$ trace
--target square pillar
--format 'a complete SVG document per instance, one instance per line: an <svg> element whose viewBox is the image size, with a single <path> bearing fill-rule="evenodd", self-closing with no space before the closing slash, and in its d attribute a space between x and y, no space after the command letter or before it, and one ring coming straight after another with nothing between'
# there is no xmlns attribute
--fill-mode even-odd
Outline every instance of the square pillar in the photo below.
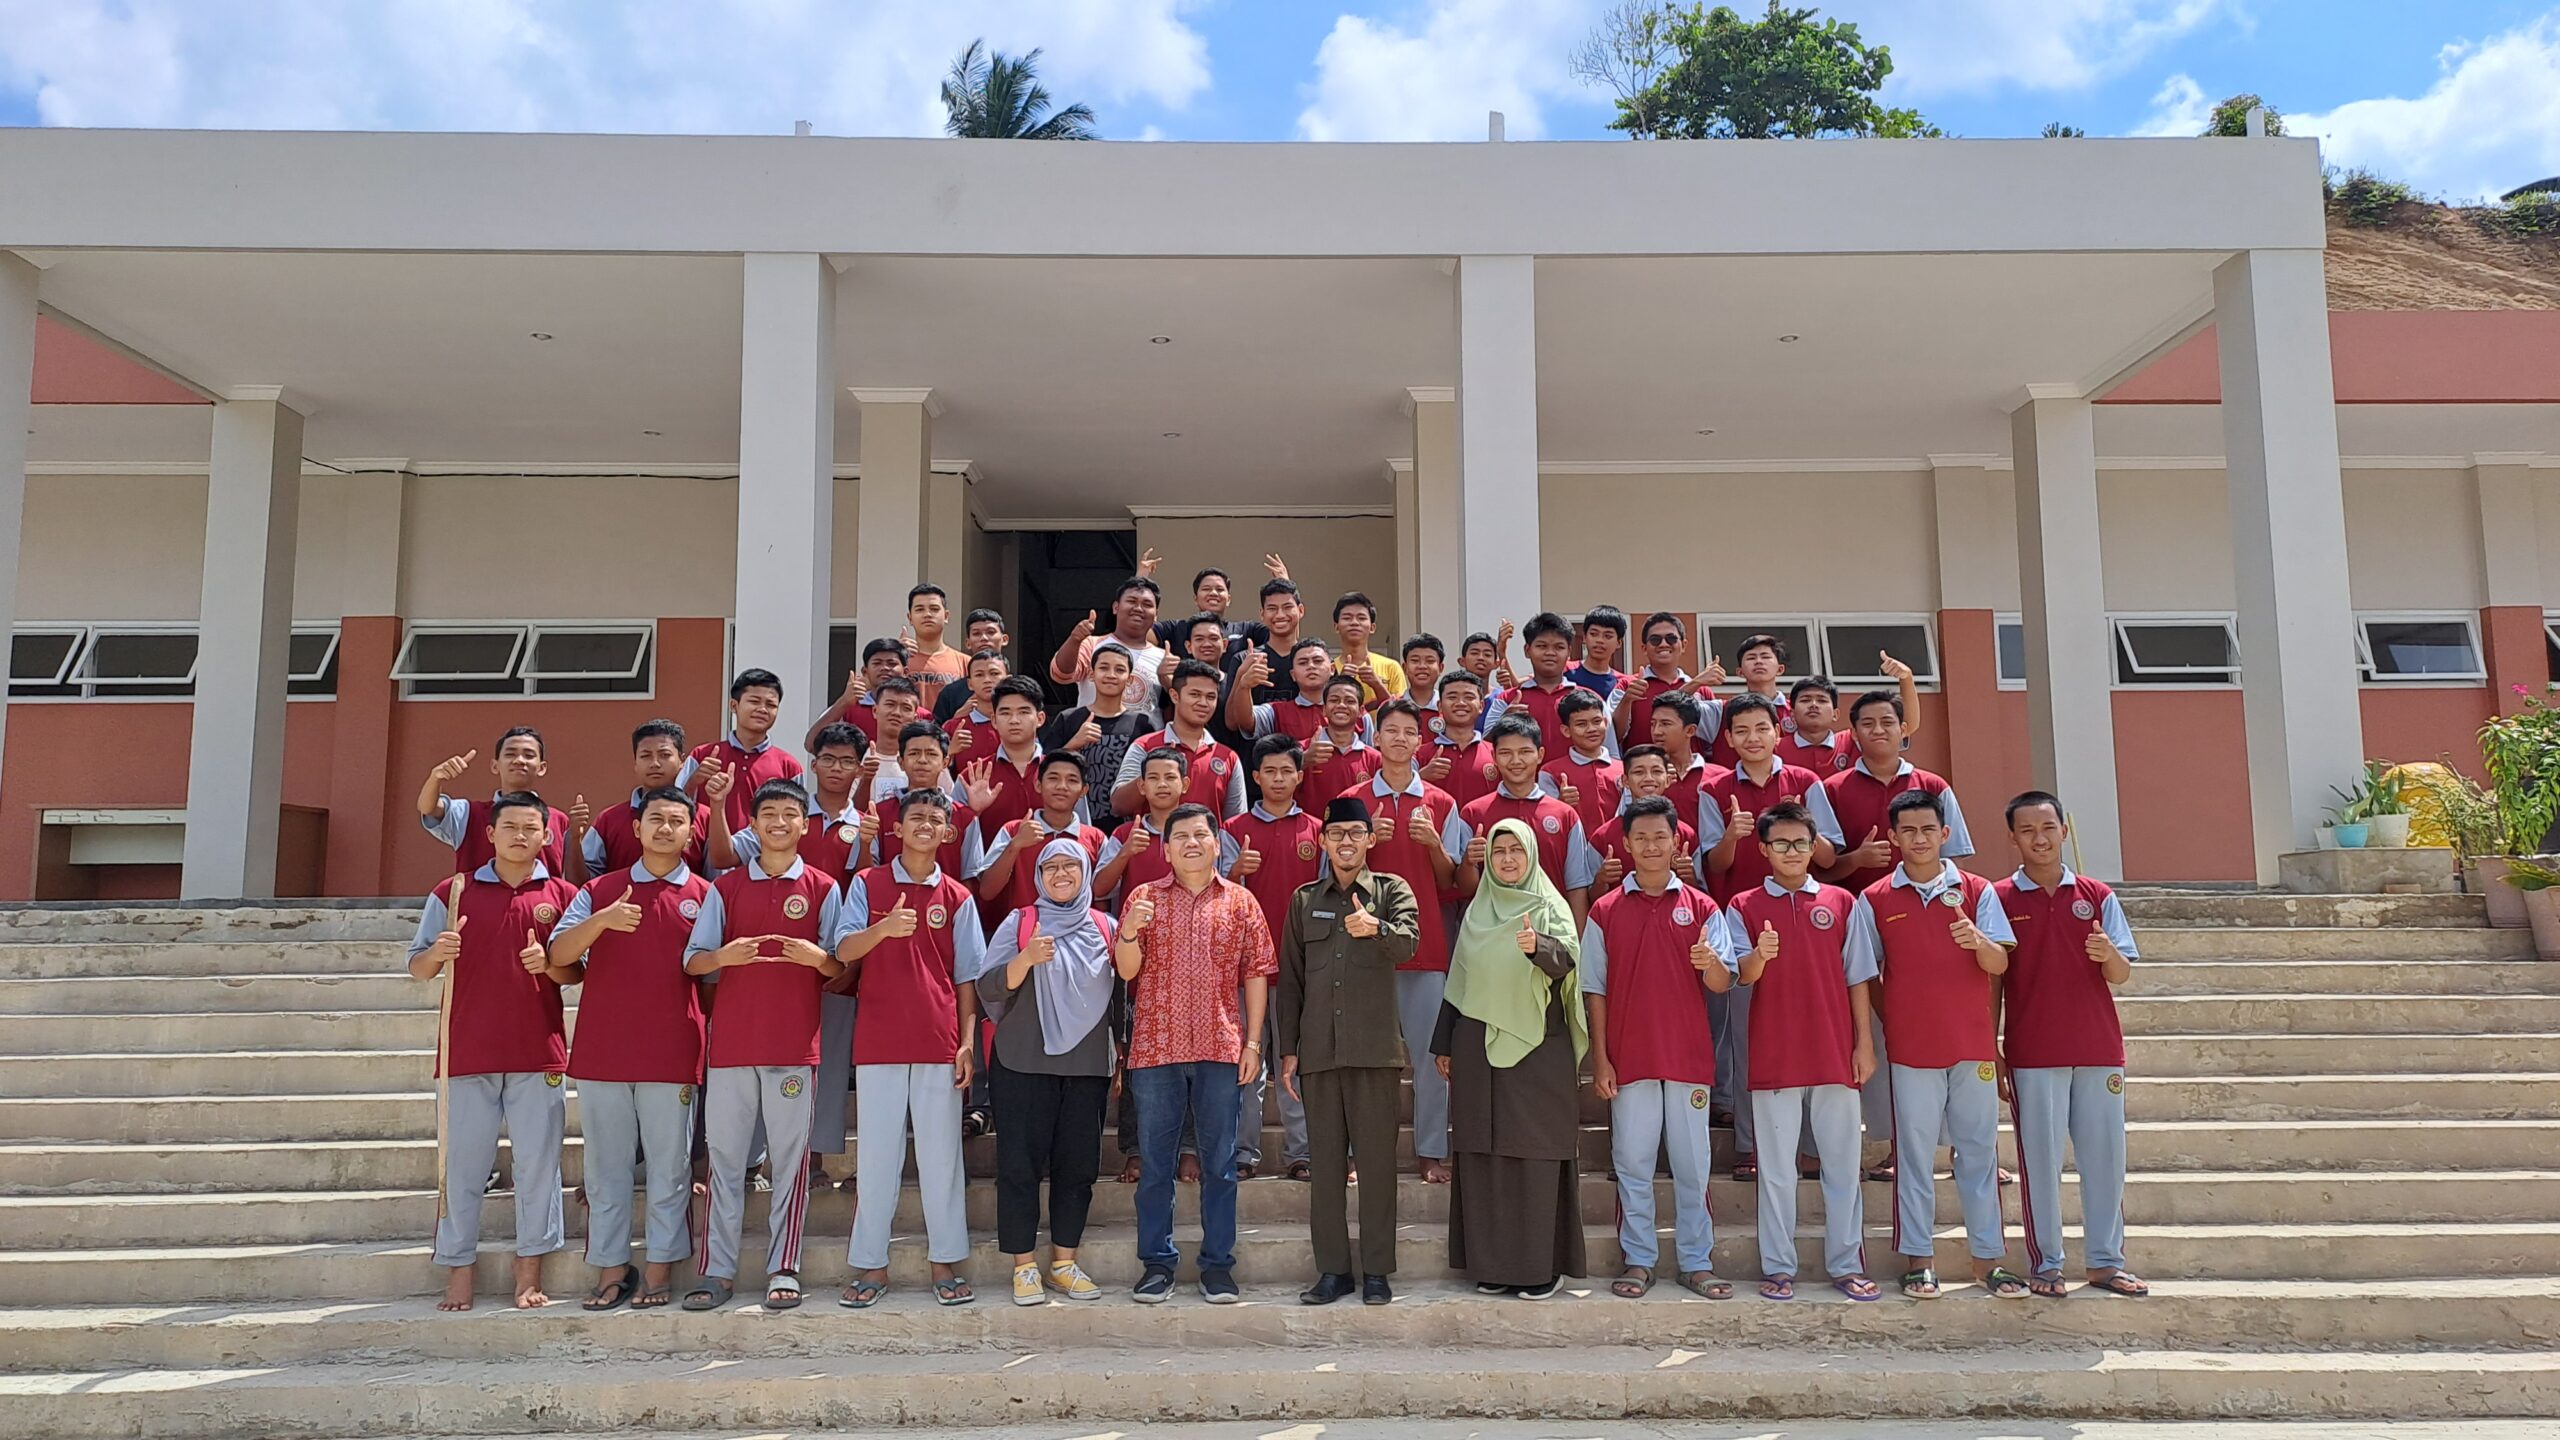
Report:
<svg viewBox="0 0 2560 1440"><path fill-rule="evenodd" d="M338 676L327 791L329 839L322 888L333 897L394 894L387 858L388 819L403 811L416 787L416 776L393 776L388 768L402 720L398 682L389 679L402 635L402 523L408 476L402 473L367 472L312 480L310 484L336 487L344 496L343 528L334 534L305 535L319 546L336 546L348 560L339 626Z"/></svg>
<svg viewBox="0 0 2560 1440"><path fill-rule="evenodd" d="M2310 848L2335 786L2347 785L2360 770L2364 754L2352 632L2345 517L2335 416L2323 256L2319 250L2244 251L2216 268L2214 290L2255 852L2260 884L2275 884L2278 854Z"/></svg>
<svg viewBox="0 0 2560 1440"><path fill-rule="evenodd" d="M834 272L821 255L751 254L743 257L743 323L734 655L737 668L768 667L784 681L784 703L775 734L797 738L832 696L824 677L831 593L835 429Z"/></svg>
<svg viewBox="0 0 2560 1440"><path fill-rule="evenodd" d="M1502 618L1522 623L1542 608L1538 465L1534 256L1504 255L1463 257L1457 268L1459 365L1457 400L1459 552L1463 606L1452 628L1492 630Z"/></svg>
<svg viewBox="0 0 2560 1440"><path fill-rule="evenodd" d="M919 562L921 575L946 588L955 627L970 604L972 577L967 567L969 517L966 476L954 473L939 473L931 470L930 443L924 447L923 516ZM929 441L931 413L927 413L925 431Z"/></svg>
<svg viewBox="0 0 2560 1440"><path fill-rule="evenodd" d="M1988 466L1988 457L1932 457L1939 600L1937 613L1940 683L1949 779L1984 810L1993 799L2005 803L2006 795L1993 793L2002 782L1995 613L2005 597L1994 581L2007 560L1995 522L1997 509L2010 503ZM1986 872L2006 858L2005 847L1986 847Z"/></svg>
<svg viewBox="0 0 2560 1440"><path fill-rule="evenodd" d="M31 423L34 333L37 309L37 269L8 251L0 251L0 638L13 633L24 505L27 435ZM5 749L7 696L0 690L0 751Z"/></svg>
<svg viewBox="0 0 2560 1440"><path fill-rule="evenodd" d="M274 898L304 418L275 387L243 387L214 407L181 892L186 899L263 899Z"/></svg>
<svg viewBox="0 0 2560 1440"><path fill-rule="evenodd" d="M2018 541L2034 785L2062 798L2078 842L2078 867L2098 879L2122 878L2122 853L2112 709L2112 634L2106 617L2092 407L2086 397L2056 387L2030 386L2027 400L2012 413Z"/></svg>
<svg viewBox="0 0 2560 1440"><path fill-rule="evenodd" d="M1409 628L1436 633L1453 652L1468 629L1459 509L1459 418L1455 387L1408 387L1408 409L1412 419L1412 465L1408 476L1413 519L1411 607L1405 612ZM1399 515L1404 514L1405 488L1399 483Z"/></svg>
<svg viewBox="0 0 2560 1440"><path fill-rule="evenodd" d="M2485 666L2500 714L2521 711L2529 697L2547 697L2550 683L2543 617L2546 611L2540 557L2537 494L2529 454L2474 455L2472 467L2483 550L2485 587L2481 624Z"/></svg>
<svg viewBox="0 0 2560 1440"><path fill-rule="evenodd" d="M860 457L858 547L856 577L857 617L865 638L897 635L906 615L908 591L929 578L943 586L954 609L950 644L960 639L960 575L929 575L926 563L927 537L934 505L931 489L932 420L941 410L929 389L857 389L852 392L860 404Z"/></svg>

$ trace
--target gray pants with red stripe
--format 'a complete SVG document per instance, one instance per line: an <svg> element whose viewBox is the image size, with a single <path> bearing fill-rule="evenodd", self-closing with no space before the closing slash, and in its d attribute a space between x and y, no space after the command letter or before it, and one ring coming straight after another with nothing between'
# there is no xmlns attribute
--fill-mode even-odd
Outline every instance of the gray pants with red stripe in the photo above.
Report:
<svg viewBox="0 0 2560 1440"><path fill-rule="evenodd" d="M808 1197L806 1163L812 1108L812 1072L808 1066L740 1066L709 1069L702 1092L710 1173L707 1229L696 1249L702 1276L729 1280L737 1277L747 1181L757 1126L763 1124L771 1171L767 1273L798 1270Z"/></svg>
<svg viewBox="0 0 2560 1440"><path fill-rule="evenodd" d="M2012 1074L2023 1224L2030 1264L2037 1274L2058 1274L2065 1266L2060 1184L2066 1137L2077 1173L2084 1235L2084 1266L2095 1269L2115 1269L2124 1266L2123 1190L2126 1166L2125 1114L2120 1066L2017 1068Z"/></svg>
<svg viewBox="0 0 2560 1440"><path fill-rule="evenodd" d="M1754 1090L1750 1095L1760 1136L1771 1145L1774 1159L1793 1149L1801 1133L1810 1132L1820 1159L1825 1234L1824 1257L1827 1273L1834 1278L1863 1273L1863 1205L1859 1162L1860 1092L1845 1084ZM1795 1231L1798 1175L1782 1161L1761 1166L1757 1189L1758 1209L1756 1227L1764 1277L1794 1276L1798 1261Z"/></svg>
<svg viewBox="0 0 2560 1440"><path fill-rule="evenodd" d="M1894 1234L1897 1252L1926 1264L1933 1254L1936 1215L1935 1150L1941 1142L1952 1146L1955 1178L1972 1258L1999 1261L2006 1251L1996 1173L1998 1106L1994 1068L1990 1062L1966 1061L1940 1069L1890 1065L1866 1089L1886 1092L1891 1106L1896 1159Z"/></svg>

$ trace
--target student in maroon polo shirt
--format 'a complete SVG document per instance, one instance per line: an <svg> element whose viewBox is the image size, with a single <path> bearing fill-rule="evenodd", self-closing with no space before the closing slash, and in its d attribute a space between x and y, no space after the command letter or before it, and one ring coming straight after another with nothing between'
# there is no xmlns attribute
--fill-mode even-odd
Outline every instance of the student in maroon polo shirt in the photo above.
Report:
<svg viewBox="0 0 2560 1440"><path fill-rule="evenodd" d="M1886 1095L1898 1161L1893 1218L1895 1249L1909 1259L1900 1289L1914 1298L1934 1298L1940 1291L1935 1272L1935 1153L1942 1138L1953 1147L1955 1173L1975 1279L1997 1297L2025 1296L2028 1282L2001 1267L2005 1249L1997 1181L1998 1059L1992 1004L1996 978L2006 971L2014 936L1990 881L1958 870L1939 850L1947 836L1938 794L1908 790L1892 799L1888 818L1901 861L1888 876L1867 886L1852 908L1847 946L1852 965L1878 969L1876 1010L1892 1053L1878 1050Z"/></svg>
<svg viewBox="0 0 2560 1440"><path fill-rule="evenodd" d="M1727 947L1738 955L1738 977L1752 998L1737 1022L1749 1026L1745 1062L1757 1128L1784 1153L1810 1128L1819 1160L1825 1231L1824 1262L1835 1289L1853 1301L1873 1301L1881 1293L1865 1273L1858 1145L1858 1090L1874 1075L1869 986L1875 968L1846 953L1847 920L1854 900L1844 890L1815 881L1810 872L1820 840L1805 805L1787 799L1753 817L1771 872L1759 884L1731 896L1726 913ZM1795 1234L1797 1178L1785 1165L1772 1165L1759 1173L1757 1223L1766 1299L1791 1300L1798 1259Z"/></svg>
<svg viewBox="0 0 2560 1440"><path fill-rule="evenodd" d="M1674 1180L1677 1258L1682 1286L1707 1299L1730 1298L1731 1285L1713 1275L1713 1222L1706 1195L1711 1155L1710 1097L1715 1078L1715 1049L1705 998L1734 984L1734 960L1713 899L1679 879L1673 866L1680 823L1669 802L1655 795L1631 800L1626 815L1631 875L1595 901L1582 933L1578 979L1589 1012L1590 1054L1595 1093L1610 1104L1612 1153L1621 1217L1620 1244L1626 1270L1610 1287L1621 1298L1641 1298L1654 1284L1659 1245L1655 1227L1654 1178L1666 1147Z"/></svg>
<svg viewBox="0 0 2560 1440"><path fill-rule="evenodd" d="M1819 776L1803 768L1784 765L1774 755L1780 735L1778 706L1764 697L1746 693L1726 703L1721 717L1726 741L1736 753L1736 768L1720 774L1711 771L1701 785L1698 830L1700 861L1708 888L1729 904L1731 896L1749 889L1771 872L1757 838L1753 817L1782 800L1799 801L1813 818L1817 833L1814 869L1828 870L1843 842Z"/></svg>
<svg viewBox="0 0 2560 1440"><path fill-rule="evenodd" d="M730 774L731 783L721 821L727 833L746 828L753 820L750 804L763 785L779 779L803 787L806 783L799 760L772 740L771 731L779 717L783 693L782 680L768 669L752 668L739 672L729 687L731 730L723 739L695 747L678 783L698 796L710 766Z"/></svg>
<svg viewBox="0 0 2560 1440"><path fill-rule="evenodd" d="M995 688L1011 676L1010 663L1000 651L982 650L968 656L966 682L968 699L957 707L952 718L942 722L949 739L949 766L956 775L980 759L993 757L1002 742L995 727L992 707Z"/></svg>
<svg viewBox="0 0 2560 1440"><path fill-rule="evenodd" d="M1459 649L1459 667L1476 676L1490 696L1497 670L1501 668L1503 648L1492 634L1485 632L1471 632L1462 639Z"/></svg>
<svg viewBox="0 0 2560 1440"><path fill-rule="evenodd" d="M693 826L708 819L682 791L663 784L639 796L635 860L579 889L549 934L549 951L564 984L580 984L581 1024L566 1066L580 1102L589 1262L599 1273L583 1309L660 1308L670 1302L673 1265L689 1257L690 1155L702 1068L703 1018L694 981L684 971L684 949L711 882L685 858L700 851ZM645 1282L631 1271L632 1202L640 1156L646 1156ZM671 779L681 739L662 758Z"/></svg>
<svg viewBox="0 0 2560 1440"><path fill-rule="evenodd" d="M1302 753L1288 736L1273 734L1254 742L1250 775L1261 798L1244 813L1224 822L1217 872L1245 887L1259 901L1272 934L1280 934L1292 896L1319 876L1321 821L1302 808L1297 798L1304 769ZM1254 1178L1259 1170L1266 1076L1247 1081L1240 1089L1235 1168L1239 1180ZM1305 1179L1310 1170L1304 1103L1282 1090L1279 1100L1284 1142L1281 1173L1292 1179ZM1264 1055L1276 1055L1276 1016L1266 1015Z"/></svg>
<svg viewBox="0 0 2560 1440"><path fill-rule="evenodd" d="M2017 939L1997 994L2003 1054L2019 1148L2021 1209L2034 1295L2056 1299L2066 1294L2059 1186L2066 1135L2079 1181L2087 1281L2091 1287L2130 1297L2149 1294L2148 1284L2124 1268L2123 1188L2125 1171L2124 1044L2113 992L2130 978L2138 951L2122 907L2106 884L2074 873L2063 862L2070 833L2061 801L2049 792L2028 791L2010 800L2005 816L2022 866L1993 887Z"/></svg>
<svg viewBox="0 0 2560 1440"><path fill-rule="evenodd" d="M1663 793L1685 822L1694 828L1699 816L1700 797L1706 781L1729 773L1729 768L1712 764L1697 747L1697 728L1704 714L1697 696L1686 692L1661 695L1649 706L1650 743L1662 749L1672 778Z"/></svg>
<svg viewBox="0 0 2560 1440"><path fill-rule="evenodd" d="M860 668L848 674L842 694L812 723L803 745L814 750L817 733L830 724L841 722L852 724L870 744L877 745L880 731L876 691L889 678L905 675L905 648L896 640L880 637L868 641L861 650Z"/></svg>
<svg viewBox="0 0 2560 1440"><path fill-rule="evenodd" d="M1495 722L1490 733L1499 782L1493 792L1460 806L1456 826L1448 832L1450 847L1460 855L1457 891L1472 896L1480 876L1492 827L1505 818L1520 818L1537 838L1541 870L1567 899L1577 925L1585 918L1601 861L1589 844L1576 811L1545 790L1538 773L1542 758L1538 725L1526 715L1507 714Z"/></svg>
<svg viewBox="0 0 2560 1440"><path fill-rule="evenodd" d="M1461 668L1444 673L1440 681L1441 703L1436 713L1425 715L1422 745L1417 755L1424 780L1445 790L1459 806L1491 792L1498 782L1491 744L1482 733L1485 693L1484 681L1469 669Z"/></svg>
<svg viewBox="0 0 2560 1440"><path fill-rule="evenodd" d="M899 762L899 741L908 726L920 717L916 683L902 674L883 681L872 693L872 711L878 735L868 751L853 793L856 804L866 810L904 790L905 777Z"/></svg>
<svg viewBox="0 0 2560 1440"><path fill-rule="evenodd" d="M1793 725L1792 713L1778 683L1789 662L1789 651L1783 639L1772 634L1756 633L1745 637L1736 654L1736 672L1744 683L1743 696L1757 695L1771 702L1782 734ZM1703 728L1711 742L1708 751L1710 762L1731 768L1736 762L1736 753L1725 731L1722 719L1723 701L1709 696L1703 705ZM1723 684L1721 662L1710 660L1710 683Z"/></svg>
<svg viewBox="0 0 2560 1440"><path fill-rule="evenodd" d="M1039 804L1040 729L1045 720L1045 696L1037 682L1028 676L1011 676L996 684L990 696L992 751L966 761L954 761L976 819L990 834L1032 812Z"/></svg>
<svg viewBox="0 0 2560 1440"><path fill-rule="evenodd" d="M1563 740L1540 771L1549 791L1575 809L1588 835L1618 815L1624 795L1624 768L1607 747L1608 726L1605 703L1597 693L1577 686L1563 696L1556 706Z"/></svg>
<svg viewBox="0 0 2560 1440"><path fill-rule="evenodd" d="M1200 803L1222 818L1241 813L1246 805L1244 767L1233 751L1210 736L1208 726L1218 707L1220 674L1212 667L1187 658L1175 666L1167 728L1140 737L1129 747L1114 783L1113 806L1116 813L1135 814L1141 807L1139 784L1144 757L1165 749L1178 748L1187 755L1186 803Z"/></svg>
<svg viewBox="0 0 2560 1440"><path fill-rule="evenodd" d="M1363 735L1368 723L1365 686L1359 678L1346 672L1325 680L1323 691L1322 725L1305 747L1306 776L1300 793L1301 802L1322 807L1341 794L1356 794L1378 770L1378 755Z"/></svg>
<svg viewBox="0 0 2560 1440"><path fill-rule="evenodd" d="M791 1309L800 1304L799 1258L809 1190L805 1160L813 1112L812 1079L821 1055L821 997L825 984L844 969L834 952L844 933L840 887L797 854L811 803L790 781L767 781L749 806L758 847L755 860L719 875L704 897L684 954L687 974L715 977L717 997L709 1022L702 1099L709 1160L707 1222L697 1250L698 1284L681 1301L686 1310L720 1309L734 1295L746 1193L746 1172L759 1123L764 1132L771 1176L766 1309Z"/></svg>
<svg viewBox="0 0 2560 1440"><path fill-rule="evenodd" d="M1825 676L1800 677L1788 690L1788 718L1777 751L1783 762L1812 770L1826 778L1853 763L1855 751L1851 736L1839 720L1839 688Z"/></svg>
<svg viewBox="0 0 2560 1440"><path fill-rule="evenodd" d="M859 1003L854 1037L858 1191L848 1259L856 1274L842 1296L847 1308L869 1308L886 1290L891 1225L898 1205L909 1134L913 1136L935 1300L945 1306L970 1303L975 1293L957 1268L970 1254L964 1200L963 1101L977 1069L978 972L983 966L984 936L974 899L960 878L941 869L936 858L947 799L934 791L909 793L896 833L897 855L855 878L845 905L845 937L837 952Z"/></svg>
<svg viewBox="0 0 2560 1440"><path fill-rule="evenodd" d="M973 884L981 915L1008 916L1037 902L1040 892L1036 860L1049 839L1070 838L1085 850L1088 871L1098 866L1108 833L1079 819L1085 794L1084 773L1079 755L1057 750L1039 757L1037 764L1037 805L1026 815L993 828L982 813L973 824L966 841L962 874Z"/></svg>
<svg viewBox="0 0 2560 1440"><path fill-rule="evenodd" d="M1093 883L1097 894L1115 896L1114 908L1137 886L1163 877L1169 863L1163 846L1164 828L1174 810L1186 802L1190 776L1190 752L1178 749L1162 749L1148 752L1141 765L1141 805L1139 813L1112 833L1101 850Z"/></svg>
<svg viewBox="0 0 2560 1440"><path fill-rule="evenodd" d="M1951 859L1973 856L1976 850L1955 795L1946 779L1914 766L1904 756L1904 702L1891 691L1871 690L1853 700L1848 717L1858 756L1851 767L1824 778L1824 790L1845 838L1855 837L1855 847L1838 855L1830 875L1834 882L1860 893L1889 874L1898 857L1892 846L1889 807L1903 793L1916 790L1939 796L1949 834L1939 853Z"/></svg>
<svg viewBox="0 0 2560 1440"><path fill-rule="evenodd" d="M568 972L554 966L542 940L577 893L577 886L547 869L540 855L553 836L541 798L529 792L508 791L489 801L482 842L492 857L472 871L443 882L430 894L407 953L409 974L422 980L446 976L447 994L437 1067L446 1115L434 1262L450 1270L440 1311L471 1309L482 1205L502 1128L514 1153L517 1233L514 1288L517 1309L548 1305L540 1280L541 1258L564 1243L559 1156L565 1124L563 1078L567 1059L560 985Z"/></svg>
<svg viewBox="0 0 2560 1440"><path fill-rule="evenodd" d="M1426 724L1437 717L1439 712L1438 683L1447 666L1445 646L1437 636L1423 631L1407 638L1403 643L1400 656L1407 683L1406 695L1422 713Z"/></svg>
<svg viewBox="0 0 2560 1440"><path fill-rule="evenodd" d="M686 756L686 732L678 722L663 718L646 721L631 733L635 783L629 799L603 811L579 841L587 875L600 878L626 871L641 859L646 838L639 824L644 797L654 790L675 787ZM706 872L716 797L697 803L689 846L682 857L688 870Z"/></svg>
<svg viewBox="0 0 2560 1440"><path fill-rule="evenodd" d="M1640 632L1644 665L1621 680L1609 695L1609 717L1614 741L1621 746L1644 743L1654 735L1651 719L1653 702L1674 692L1694 699L1700 687L1722 683L1723 671L1710 657L1709 670L1695 677L1680 668L1677 656L1687 634L1685 622L1670 612L1655 612L1646 618Z"/></svg>
<svg viewBox="0 0 2560 1440"><path fill-rule="evenodd" d="M1332 655L1320 641L1309 639L1299 641L1288 653L1288 675L1295 692L1284 700L1257 703L1252 697L1268 680L1266 652L1258 648L1246 652L1226 701L1224 717L1232 731L1257 739L1266 734L1284 734L1305 747L1324 725L1323 693L1335 670Z"/></svg>
<svg viewBox="0 0 2560 1440"><path fill-rule="evenodd" d="M1629 748L1624 765L1626 788L1622 808L1591 832L1591 843L1603 862L1595 882L1596 893L1605 893L1620 886L1631 870L1625 835L1626 823L1636 798L1663 798L1672 805L1675 825L1674 866L1685 875L1694 875L1695 828L1680 816L1694 811L1694 802L1686 812L1666 794L1672 780L1668 756L1661 746L1645 744Z"/></svg>
<svg viewBox="0 0 2560 1440"><path fill-rule="evenodd" d="M1458 872L1453 856L1467 847L1449 842L1459 807L1452 794L1430 780L1418 765L1424 717L1410 698L1381 705L1374 719L1379 767L1363 792L1372 816L1373 838L1367 861L1371 869L1403 879L1417 896L1419 933L1413 955L1397 965L1396 988L1399 1027L1411 1057L1427 1056L1438 1021L1451 956L1445 903L1457 895ZM1447 1081L1432 1064L1412 1065L1414 1145L1420 1176L1429 1185L1450 1183ZM1457 690L1472 695L1473 686L1461 683Z"/></svg>
<svg viewBox="0 0 2560 1440"><path fill-rule="evenodd" d="M920 792L944 793L950 830L943 837L938 861L947 873L958 874L965 872L965 836L976 815L965 802L950 800L944 787L950 772L949 753L943 733L929 721L910 722L899 738L898 758L905 783L897 795L876 802L873 809L878 825L878 841L869 863L878 863L893 843L888 837L897 829L905 795Z"/></svg>
<svg viewBox="0 0 2560 1440"><path fill-rule="evenodd" d="M1563 727L1556 707L1576 686L1565 676L1572 659L1572 628L1554 612L1542 612L1531 617L1523 631L1525 651L1531 673L1529 681L1506 688L1496 698L1495 718L1516 713L1535 721L1540 735L1549 747L1561 755L1565 745Z"/></svg>
<svg viewBox="0 0 2560 1440"><path fill-rule="evenodd" d="M467 772L477 751L449 758L432 768L418 795L417 808L423 828L455 850L456 873L470 874L495 856L489 837L494 803L447 797L444 787ZM497 795L529 793L547 772L544 741L538 730L520 725L504 732L494 748L490 768L497 778ZM576 815L545 805L548 829L539 857L549 875L583 880L585 856L572 831L585 829L583 796Z"/></svg>

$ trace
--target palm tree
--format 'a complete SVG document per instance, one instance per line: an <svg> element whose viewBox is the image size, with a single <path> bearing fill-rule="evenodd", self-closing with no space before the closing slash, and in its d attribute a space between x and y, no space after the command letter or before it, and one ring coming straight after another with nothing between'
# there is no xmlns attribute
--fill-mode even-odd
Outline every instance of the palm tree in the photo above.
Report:
<svg viewBox="0 0 2560 1440"><path fill-rule="evenodd" d="M946 132L953 137L1046 140L1090 140L1099 138L1091 109L1079 103L1051 111L1051 97L1037 79L1038 48L1016 58L987 50L983 39L974 40L956 60L940 91L947 113Z"/></svg>

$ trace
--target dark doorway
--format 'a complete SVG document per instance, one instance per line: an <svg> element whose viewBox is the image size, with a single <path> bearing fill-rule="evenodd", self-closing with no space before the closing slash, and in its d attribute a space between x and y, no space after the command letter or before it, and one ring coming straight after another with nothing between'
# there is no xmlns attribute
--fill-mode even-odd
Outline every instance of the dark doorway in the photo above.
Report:
<svg viewBox="0 0 2560 1440"><path fill-rule="evenodd" d="M1048 662L1071 630L1090 611L1097 613L1099 629L1109 629L1108 605L1119 584L1136 572L1135 530L1069 531L1018 531L1022 615L1015 622L1022 668L1047 683L1054 704L1072 704L1073 688L1048 681Z"/></svg>

